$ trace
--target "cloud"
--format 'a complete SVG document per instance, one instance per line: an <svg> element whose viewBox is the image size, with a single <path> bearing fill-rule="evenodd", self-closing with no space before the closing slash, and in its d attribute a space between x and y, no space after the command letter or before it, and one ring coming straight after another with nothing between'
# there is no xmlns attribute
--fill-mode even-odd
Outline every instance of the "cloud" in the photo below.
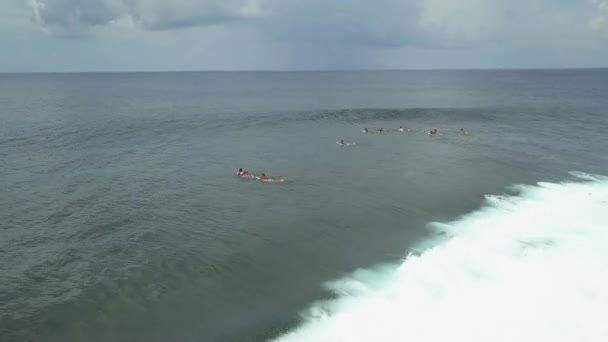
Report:
<svg viewBox="0 0 608 342"><path fill-rule="evenodd" d="M79 36L85 33L89 28L99 26L105 26L116 20L125 9L121 1L114 0L94 1L62 0L29 0L28 3L33 11L33 21L41 27L45 32L54 34L59 36L70 37Z"/></svg>
<svg viewBox="0 0 608 342"><path fill-rule="evenodd" d="M488 0L463 0L459 1L447 0L426 0L420 2L420 8L419 25L422 30L433 33L444 41L454 41L471 42L482 41L496 35L504 23L503 19L506 13L514 14L507 2Z"/></svg>
<svg viewBox="0 0 608 342"><path fill-rule="evenodd" d="M335 0L311 0L305 1L285 0L274 4L272 11L273 15L264 20L267 30L278 39L311 42L329 46L336 43L381 48L396 48L406 46L435 47L460 47L489 38L498 31L495 27L503 24L500 15L503 8L502 1L496 0L384 0L375 2Z"/></svg>
<svg viewBox="0 0 608 342"><path fill-rule="evenodd" d="M214 68L278 68L309 69L408 67L508 66L605 65L606 46L605 39L608 35L608 0L587 0L580 2L561 0L380 0L376 1L356 0L68 0L27 0L33 24L53 37L95 37L98 45L72 41L75 46L103 46L114 53L110 46L142 44L146 51L171 51L175 53L164 62L159 58L151 68ZM150 58L139 58L137 63L146 63ZM41 39L51 39L40 34Z"/></svg>
<svg viewBox="0 0 608 342"><path fill-rule="evenodd" d="M507 2L502 0L380 0L375 2L346 0L114 0L28 0L34 14L34 21L48 33L61 36L80 35L103 27L120 25L124 27L153 31L164 31L192 27L202 27L232 24L245 21L253 21L269 36L281 41L330 46L337 44L378 48L397 48L407 46L442 48L461 48L485 42L493 42L510 39L509 34L524 27L534 34L545 29L547 13L559 11L561 5L550 0L520 1ZM590 0L597 7L599 15L589 24L598 31L606 25L608 13L607 0ZM545 31L556 31L553 25Z"/></svg>
<svg viewBox="0 0 608 342"><path fill-rule="evenodd" d="M372 4L361 1L353 1L335 0L331 1L317 0L300 1L294 0L286 0L275 4L273 11L274 15L265 22L265 28L269 34L280 40L295 40L306 43L317 43L323 45L330 45L338 43L356 45L383 47L399 46L410 43L412 39L417 39L415 34L416 10L413 1L385 0Z"/></svg>
<svg viewBox="0 0 608 342"><path fill-rule="evenodd" d="M398 47L408 45L448 46L465 44L488 38L494 32L493 27L500 22L503 0L382 0L377 2L336 0L158 0L28 0L34 14L34 22L43 28L46 32L57 35L81 34L96 28L128 22L132 27L147 30L167 30L235 23L240 21L259 20L268 34L279 39L330 44L338 42L355 45L377 47Z"/></svg>
<svg viewBox="0 0 608 342"><path fill-rule="evenodd" d="M608 29L608 0L591 0L591 3L594 7L596 11L596 15L590 20L589 24L592 29L596 31L603 31Z"/></svg>
<svg viewBox="0 0 608 342"><path fill-rule="evenodd" d="M155 30L167 30L186 27L207 26L216 25L236 21L258 19L262 18L267 14L267 10L261 1L257 0L211 0L204 1L182 0L165 1L161 0L150 1L140 0L129 1L130 15L137 24L146 29Z"/></svg>
<svg viewBox="0 0 608 342"><path fill-rule="evenodd" d="M235 21L256 19L266 16L266 11L261 0L206 0L202 1L190 0L89 0L85 1L75 0L29 0L28 4L33 9L33 21L41 27L45 32L59 36L80 36L96 28L124 23L130 23L131 27L149 30L168 30L186 27L209 26Z"/></svg>

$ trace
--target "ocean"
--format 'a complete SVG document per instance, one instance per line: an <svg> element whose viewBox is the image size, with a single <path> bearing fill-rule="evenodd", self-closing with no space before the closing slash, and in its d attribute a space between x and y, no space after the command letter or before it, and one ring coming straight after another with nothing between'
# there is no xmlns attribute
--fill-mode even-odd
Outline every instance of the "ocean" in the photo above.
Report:
<svg viewBox="0 0 608 342"><path fill-rule="evenodd" d="M96 73L46 74L0 74L0 341L570 341L608 341L608 252L608 69L566 70ZM237 178L237 168L284 178L283 183L265 183ZM435 127L442 134L431 136L425 132ZM354 145L338 146L340 139Z"/></svg>

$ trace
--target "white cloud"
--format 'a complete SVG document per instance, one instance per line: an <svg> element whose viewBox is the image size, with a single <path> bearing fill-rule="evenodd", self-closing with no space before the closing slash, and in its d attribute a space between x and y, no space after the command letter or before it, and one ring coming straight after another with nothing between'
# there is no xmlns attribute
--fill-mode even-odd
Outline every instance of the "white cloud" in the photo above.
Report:
<svg viewBox="0 0 608 342"><path fill-rule="evenodd" d="M608 29L608 0L591 0L592 5L596 8L596 13L594 17L590 20L589 24L592 29L597 31L601 31L607 29Z"/></svg>

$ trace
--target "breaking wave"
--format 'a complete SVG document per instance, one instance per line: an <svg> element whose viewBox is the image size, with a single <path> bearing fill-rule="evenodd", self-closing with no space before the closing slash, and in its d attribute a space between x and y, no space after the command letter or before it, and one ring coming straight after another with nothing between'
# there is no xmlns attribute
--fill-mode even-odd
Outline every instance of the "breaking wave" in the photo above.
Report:
<svg viewBox="0 0 608 342"><path fill-rule="evenodd" d="M513 195L487 196L485 207L449 223L432 223L433 228L445 233L419 255L411 254L399 265L382 267L374 270L361 270L345 278L325 285L337 295L337 299L314 304L304 315L304 322L300 327L279 337L277 341L450 341L569 341L594 341L603 342L608 340L608 247L608 177L572 172L576 180L560 183L541 182L534 186L522 185L513 187Z"/></svg>

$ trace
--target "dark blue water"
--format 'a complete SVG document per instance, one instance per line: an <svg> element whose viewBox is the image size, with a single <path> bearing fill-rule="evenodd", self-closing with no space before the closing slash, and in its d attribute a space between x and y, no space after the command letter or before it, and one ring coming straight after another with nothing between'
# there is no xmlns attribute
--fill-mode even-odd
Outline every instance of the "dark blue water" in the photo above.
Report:
<svg viewBox="0 0 608 342"><path fill-rule="evenodd" d="M399 260L411 247L429 237L427 222L450 219L479 207L485 194L500 193L511 184L566 180L570 171L605 174L608 167L608 70L536 71L305 72L18 74L0 76L0 341L245 341L270 339L299 324L299 312L315 301L329 296L319 285L363 267ZM281 185L241 180L234 176L239 167L287 178ZM364 128L388 130L385 134L362 134ZM335 145L339 138L357 144L348 148ZM431 137L424 132L436 126L443 135ZM462 126L471 133L465 137L457 133ZM401 125L412 130L403 134L395 130Z"/></svg>

